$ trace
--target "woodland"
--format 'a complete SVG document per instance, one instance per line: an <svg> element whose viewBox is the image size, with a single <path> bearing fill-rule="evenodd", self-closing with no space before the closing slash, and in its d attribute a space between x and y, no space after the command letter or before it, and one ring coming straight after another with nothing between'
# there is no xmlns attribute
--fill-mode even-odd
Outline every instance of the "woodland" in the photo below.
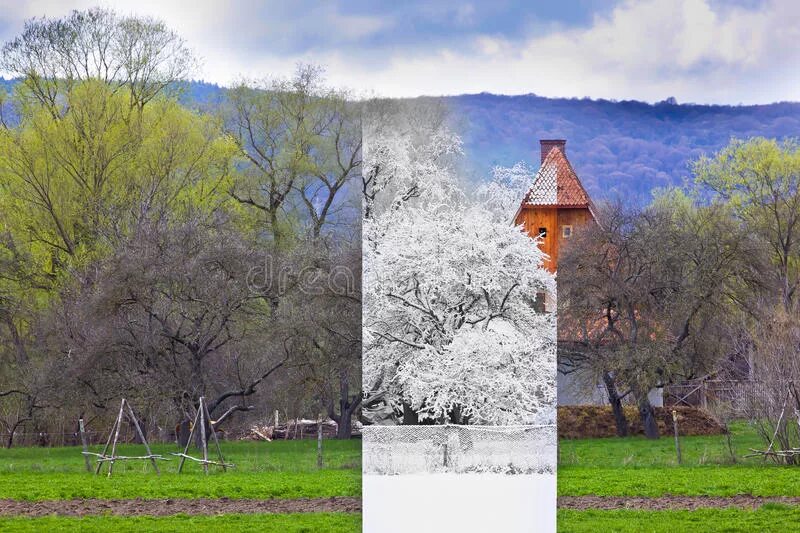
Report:
<svg viewBox="0 0 800 533"><path fill-rule="evenodd" d="M194 105L186 100L186 83L196 71L197 61L187 44L160 21L95 8L58 19L31 19L19 36L3 45L0 63L15 79L0 96L0 429L5 444L69 444L80 417L97 430L106 429L122 396L136 408L149 440L185 440L199 398L205 396L213 429L235 436L251 422L280 413L281 418L331 418L338 422L339 436L348 439L361 396L361 245L358 192L351 182L361 173L361 113L347 92L328 86L319 67L300 65L293 77L245 80L226 90L213 105Z"/></svg>

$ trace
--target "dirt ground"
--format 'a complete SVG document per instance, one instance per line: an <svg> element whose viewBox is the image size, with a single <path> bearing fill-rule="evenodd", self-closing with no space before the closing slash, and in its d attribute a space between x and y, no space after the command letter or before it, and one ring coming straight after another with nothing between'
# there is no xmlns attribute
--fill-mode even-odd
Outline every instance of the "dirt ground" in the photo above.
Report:
<svg viewBox="0 0 800 533"><path fill-rule="evenodd" d="M147 515L152 516L163 516L184 513L192 515L213 515L226 513L291 513L314 512L361 512L361 499L356 497L333 497L314 499L278 499L262 500L221 498L217 499L144 499L110 500L88 499L68 500L26 501L0 499L0 516L28 516L32 517L53 515L76 516L103 514L131 516Z"/></svg>
<svg viewBox="0 0 800 533"><path fill-rule="evenodd" d="M668 496L651 498L637 497L566 496L558 497L558 507L564 509L584 510L593 509L602 510L625 509L656 510L693 510L703 508L720 508L731 507L745 509L755 509L766 503L778 503L792 505L800 505L800 497L759 497L743 495L727 497L697 496Z"/></svg>

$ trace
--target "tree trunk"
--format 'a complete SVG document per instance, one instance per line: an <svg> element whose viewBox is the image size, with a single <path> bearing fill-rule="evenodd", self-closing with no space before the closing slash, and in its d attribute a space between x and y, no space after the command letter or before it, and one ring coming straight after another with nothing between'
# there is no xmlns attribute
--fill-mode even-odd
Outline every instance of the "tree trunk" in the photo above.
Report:
<svg viewBox="0 0 800 533"><path fill-rule="evenodd" d="M341 419L338 423L337 435L337 439L350 439L352 435L352 421L351 417L352 413L348 413L346 414L342 414Z"/></svg>
<svg viewBox="0 0 800 533"><path fill-rule="evenodd" d="M640 394L638 397L638 404L640 417L646 437L649 439L657 439L660 437L657 423L655 417L654 410L646 394Z"/></svg>
<svg viewBox="0 0 800 533"><path fill-rule="evenodd" d="M24 342L15 323L10 315L8 315L5 320L10 333L15 348L16 354L17 364L21 366L26 364L28 361L28 357Z"/></svg>
<svg viewBox="0 0 800 533"><path fill-rule="evenodd" d="M362 401L362 396L359 394L351 398L349 394L349 380L346 372L341 372L339 378L340 385L339 398L339 411L337 414L331 400L328 404L328 416L337 423L337 439L350 439L352 435L352 417Z"/></svg>
<svg viewBox="0 0 800 533"><path fill-rule="evenodd" d="M178 443L180 447L184 448L187 444L189 439L191 428L191 421L187 418L182 418L179 422L177 428L178 428L177 437Z"/></svg>
<svg viewBox="0 0 800 533"><path fill-rule="evenodd" d="M629 435L629 425L623 410L622 401L615 384L614 379L609 372L603 372L603 378L604 384L606 388L608 397L612 410L615 422L617 436L621 437L625 437Z"/></svg>
<svg viewBox="0 0 800 533"><path fill-rule="evenodd" d="M468 424L468 417L463 416L462 411L462 407L456 404L449 414L450 423L454 424L463 425Z"/></svg>
<svg viewBox="0 0 800 533"><path fill-rule="evenodd" d="M410 404L403 402L403 425L419 425L419 417L417 413L413 410Z"/></svg>

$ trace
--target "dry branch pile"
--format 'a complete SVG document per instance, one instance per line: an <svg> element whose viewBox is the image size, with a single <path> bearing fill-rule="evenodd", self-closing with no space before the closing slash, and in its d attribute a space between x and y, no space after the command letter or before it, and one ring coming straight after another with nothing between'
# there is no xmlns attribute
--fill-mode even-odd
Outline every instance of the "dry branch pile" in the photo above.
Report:
<svg viewBox="0 0 800 533"><path fill-rule="evenodd" d="M265 440L265 441L276 440L316 439L318 430L319 421L307 419L299 419L297 420L290 420L286 423L279 424L277 427L273 424L264 423L262 424L254 424L240 437L245 440ZM337 437L338 424L334 421L330 419L321 422L322 426L323 439L331 439ZM354 422L351 436L357 436L361 434L361 426L358 422Z"/></svg>

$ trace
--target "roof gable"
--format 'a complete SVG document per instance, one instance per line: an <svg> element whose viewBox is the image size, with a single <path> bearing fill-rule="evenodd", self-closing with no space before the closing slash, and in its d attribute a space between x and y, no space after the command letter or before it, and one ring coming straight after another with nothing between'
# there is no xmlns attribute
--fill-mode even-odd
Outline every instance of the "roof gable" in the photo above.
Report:
<svg viewBox="0 0 800 533"><path fill-rule="evenodd" d="M585 207L591 209L591 201L575 172L562 150L558 147L553 147L547 154L534 180L533 184L523 199L522 207L533 206L578 207Z"/></svg>

